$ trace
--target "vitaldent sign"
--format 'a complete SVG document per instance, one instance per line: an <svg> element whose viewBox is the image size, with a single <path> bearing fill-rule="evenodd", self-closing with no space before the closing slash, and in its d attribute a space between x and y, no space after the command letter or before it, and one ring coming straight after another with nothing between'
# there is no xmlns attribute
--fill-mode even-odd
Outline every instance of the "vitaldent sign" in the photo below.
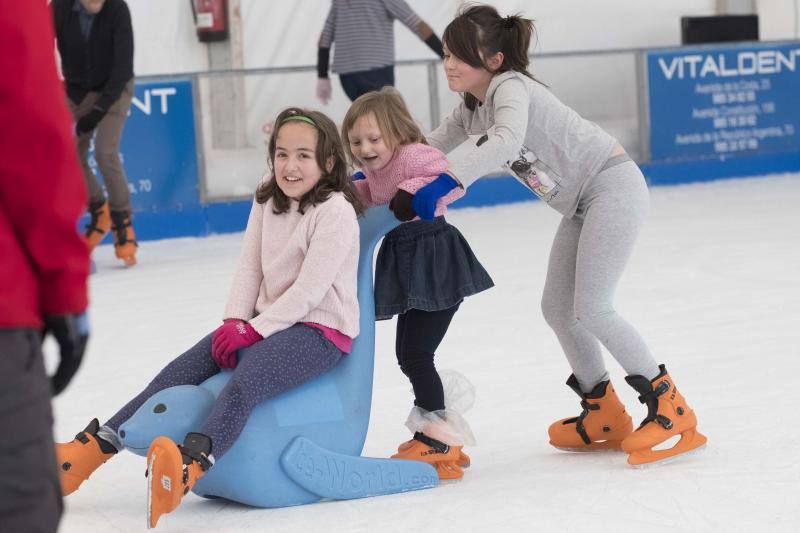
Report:
<svg viewBox="0 0 800 533"><path fill-rule="evenodd" d="M753 44L721 45L717 48L701 47L651 51L647 55L651 144L652 161L704 159L711 158L723 159L733 156L800 153L800 107L796 103L800 88L800 46L793 42L784 44Z"/></svg>
<svg viewBox="0 0 800 533"><path fill-rule="evenodd" d="M800 54L800 49L793 49L786 51L771 49L773 50L743 51L734 54L732 58L730 54L719 53L697 54L690 54L666 58L658 58L658 66L665 79L701 79L711 77L733 77L764 74L773 74L785 71L795 72L797 67L797 59Z"/></svg>

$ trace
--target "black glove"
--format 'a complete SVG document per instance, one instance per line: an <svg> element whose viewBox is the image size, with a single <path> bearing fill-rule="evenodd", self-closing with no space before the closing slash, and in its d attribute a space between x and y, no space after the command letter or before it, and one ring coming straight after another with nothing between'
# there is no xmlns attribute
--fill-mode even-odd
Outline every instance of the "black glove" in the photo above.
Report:
<svg viewBox="0 0 800 533"><path fill-rule="evenodd" d="M49 333L53 335L60 347L60 362L54 375L50 378L52 394L57 395L63 391L77 371L82 361L89 335L88 321L86 313L79 315L46 315L44 319L45 324L42 339Z"/></svg>
<svg viewBox="0 0 800 533"><path fill-rule="evenodd" d="M417 215L412 206L412 202L414 195L404 190L398 190L389 203L389 207L393 212L397 219L404 222L414 219Z"/></svg>
<svg viewBox="0 0 800 533"><path fill-rule="evenodd" d="M445 58L444 57L443 45L440 39L434 34L432 34L423 42L441 59Z"/></svg>
<svg viewBox="0 0 800 533"><path fill-rule="evenodd" d="M99 108L95 107L88 113L80 118L77 122L75 129L78 136L88 133L94 130L105 115L105 111Z"/></svg>

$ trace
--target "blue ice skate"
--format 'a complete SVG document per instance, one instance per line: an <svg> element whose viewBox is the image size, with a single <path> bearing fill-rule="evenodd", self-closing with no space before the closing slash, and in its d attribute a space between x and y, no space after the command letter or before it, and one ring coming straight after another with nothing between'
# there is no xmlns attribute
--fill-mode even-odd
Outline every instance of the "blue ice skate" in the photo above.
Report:
<svg viewBox="0 0 800 533"><path fill-rule="evenodd" d="M394 493L433 487L439 482L435 468L423 462L360 457L367 431L370 413L374 360L375 324L372 273L374 247L384 234L400 224L386 206L371 208L360 221L360 254L358 270L358 296L360 308L360 333L354 341L351 353L343 358L334 368L315 379L258 405L252 412L240 436L231 448L193 488L194 493L207 497L219 497L259 507L280 507L316 502L323 498L346 499ZM125 448L145 457L150 443L156 436L165 435L181 443L187 432L199 430L211 411L214 401L231 375L231 371L223 371L198 386L186 385L169 388L154 395L119 429Z"/></svg>

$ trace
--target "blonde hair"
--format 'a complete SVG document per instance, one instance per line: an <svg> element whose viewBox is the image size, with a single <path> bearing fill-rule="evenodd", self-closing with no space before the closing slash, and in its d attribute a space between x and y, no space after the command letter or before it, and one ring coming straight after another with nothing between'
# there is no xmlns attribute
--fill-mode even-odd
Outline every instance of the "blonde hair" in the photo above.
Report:
<svg viewBox="0 0 800 533"><path fill-rule="evenodd" d="M351 163L355 163L357 159L354 155L351 148L348 133L354 126L357 120L372 113L375 118L378 127L388 146L393 150L398 146L415 143L428 144L420 128L411 115L401 95L394 87L387 86L378 91L373 91L363 94L355 100L345 115L342 125L342 139L345 151Z"/></svg>

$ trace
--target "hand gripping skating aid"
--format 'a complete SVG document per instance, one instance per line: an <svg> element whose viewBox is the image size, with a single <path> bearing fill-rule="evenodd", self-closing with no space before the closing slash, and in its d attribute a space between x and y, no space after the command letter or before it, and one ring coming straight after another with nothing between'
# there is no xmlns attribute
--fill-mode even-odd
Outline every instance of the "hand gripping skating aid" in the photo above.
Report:
<svg viewBox="0 0 800 533"><path fill-rule="evenodd" d="M639 400L648 406L648 413L638 429L622 441L622 449L629 454L628 463L637 467L664 462L689 452L698 451L706 446L707 438L696 430L697 420L694 411L690 408L670 377L664 365L660 365L660 374L650 382L642 375L627 376L626 380L640 395ZM657 450L652 449L679 434L681 439L673 447Z"/></svg>
<svg viewBox="0 0 800 533"><path fill-rule="evenodd" d="M351 499L383 495L435 487L440 482L435 467L423 462L380 458L368 458L341 454L324 449L305 437L297 437L281 456L281 464L288 476L305 489L324 498L339 499Z"/></svg>
<svg viewBox="0 0 800 533"><path fill-rule="evenodd" d="M116 454L112 451L104 452L96 436L99 429L99 423L97 419L93 419L83 432L77 434L74 440L68 443L56 443L56 451L62 494L66 496L76 491L82 483L99 467Z"/></svg>
<svg viewBox="0 0 800 533"><path fill-rule="evenodd" d="M620 450L623 439L633 432L632 420L617 395L612 384L607 380L598 384L588 393L583 393L580 388L577 379L573 373L565 383L581 397L582 413L577 417L561 419L550 426L548 431L551 445L562 450L583 452L609 450Z"/></svg>

